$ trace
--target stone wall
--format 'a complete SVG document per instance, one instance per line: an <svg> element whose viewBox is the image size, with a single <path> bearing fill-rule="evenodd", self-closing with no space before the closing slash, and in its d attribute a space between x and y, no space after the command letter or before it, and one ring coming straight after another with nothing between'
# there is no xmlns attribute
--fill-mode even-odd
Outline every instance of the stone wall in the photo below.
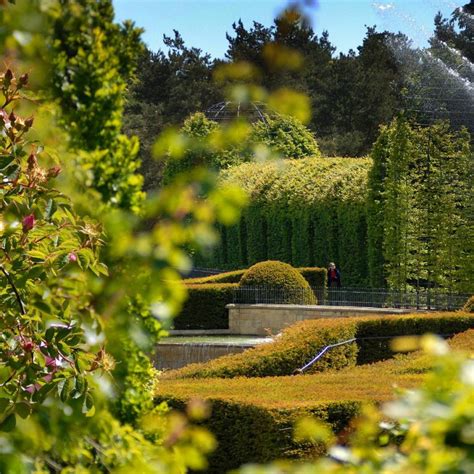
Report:
<svg viewBox="0 0 474 474"><path fill-rule="evenodd" d="M351 317L358 316L378 316L408 313L413 312L413 310L375 308L333 306L313 306L257 304L253 305L241 304L231 304L226 306L229 312L229 328L231 334L252 335L270 335L279 333L282 329L299 321L310 319L327 318Z"/></svg>

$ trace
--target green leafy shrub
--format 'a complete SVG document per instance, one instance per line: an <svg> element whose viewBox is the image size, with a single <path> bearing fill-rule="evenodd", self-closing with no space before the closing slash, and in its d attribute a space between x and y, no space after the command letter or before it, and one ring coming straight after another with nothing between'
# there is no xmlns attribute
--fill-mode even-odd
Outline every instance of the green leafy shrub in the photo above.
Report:
<svg viewBox="0 0 474 474"><path fill-rule="evenodd" d="M467 301L463 307L463 311L470 313L473 313L474 311L474 296L471 296Z"/></svg>
<svg viewBox="0 0 474 474"><path fill-rule="evenodd" d="M167 401L174 407L182 409L186 401L195 397L206 398L212 403L212 416L206 424L217 436L219 447L210 459L211 472L224 472L233 466L234 457L240 458L247 451L251 452L252 460L265 458L270 451L272 457L277 459L297 457L299 461L309 456L312 462L326 450L326 444L330 443L330 435L326 434L321 441L314 443L297 443L291 425L301 417L310 415L323 422L336 436L340 434L346 439L351 420L362 413L362 405L391 401L394 397L394 386L404 389L416 389L431 371L435 364L434 359L424 352L418 351L381 362L304 376L289 377L220 379L204 380L162 380L158 387L157 401ZM451 348L472 351L474 330L469 330L455 336L449 343ZM444 368L449 372L436 373L427 377L445 377L453 372L453 363L456 359L451 355ZM438 395L440 386L445 387L444 383L432 383L432 390ZM289 472L300 472L298 463ZM337 472L346 472L347 465L343 465ZM367 445L367 438L361 438L362 447ZM465 412L471 407L464 400ZM249 472L262 472L260 467ZM322 466L320 470L311 472L325 472ZM248 457L243 457L244 462L248 462ZM253 436L258 436L255 444Z"/></svg>
<svg viewBox="0 0 474 474"><path fill-rule="evenodd" d="M192 364L182 369L168 373L167 377L177 377L181 378L196 377L222 377L229 378L241 376L252 377L257 377L289 375L304 365L327 344L335 343L352 338L356 335L356 323L355 319L341 320L322 319L314 321L306 321L296 324L285 330L271 343L259 345L240 354L225 356L211 361L205 364ZM356 363L357 348L355 344L349 344L334 349L310 368L310 372L322 371L331 368L342 368Z"/></svg>
<svg viewBox="0 0 474 474"><path fill-rule="evenodd" d="M472 275L474 260L472 237L474 229L472 222L472 158L471 137L467 130L454 131L447 122L439 122L425 128L412 123L399 116L390 125L382 127L379 137L372 150L374 165L370 174L368 200L368 240L371 286L378 286L385 283L391 288L397 289L404 288L416 281L427 281L433 286L456 292L472 293L474 289Z"/></svg>
<svg viewBox="0 0 474 474"><path fill-rule="evenodd" d="M277 152L285 159L297 159L321 156L315 137L312 133L305 125L295 118L284 115L274 114L266 117L266 122L260 121L255 123L251 138L255 142L260 142L264 143Z"/></svg>
<svg viewBox="0 0 474 474"><path fill-rule="evenodd" d="M219 170L225 169L251 160L258 144L264 144L284 158L291 159L297 159L321 156L317 143L311 131L295 118L276 114L266 117L266 122L258 121L250 127L246 125L241 137L233 137L230 144L224 148L214 149L208 145L211 141L219 142L226 133L226 127L206 118L205 114L198 112L189 116L185 121L180 131L184 138L194 138L194 145L192 149L187 149L183 157L178 160L168 160L164 174L165 182L169 182L171 178L196 166L204 166Z"/></svg>
<svg viewBox="0 0 474 474"><path fill-rule="evenodd" d="M351 365L372 363L392 357L393 353L390 346L392 336L421 335L427 333L434 333L442 335L452 335L474 327L474 316L467 313L433 313L429 314L414 314L399 316L371 317L336 319L319 319L300 322L284 330L280 336L272 343L250 349L240 354L226 356L201 364L192 364L182 369L169 373L167 377L185 378L192 377L221 377L228 378L241 376L254 377L286 375L292 374L294 370L302 367L327 345L358 337L357 344L344 345L329 351L312 367L310 371L323 371L329 369L335 369Z"/></svg>
<svg viewBox="0 0 474 474"><path fill-rule="evenodd" d="M212 403L212 413L210 418L203 423L216 438L218 449L209 456L209 466L206 472L214 474L220 474L239 467L244 464L251 463L260 463L282 458L293 459L316 458L326 453L326 446L324 442L299 442L294 439L294 424L303 417L313 416L327 423L331 430L338 432L348 425L351 419L360 412L360 403L350 401L325 404L316 407L306 408L301 407L286 410L268 409L234 400L221 398L208 400ZM186 406L186 398L180 398L179 394L175 396L166 394L157 396L156 402L166 401L173 409L184 410Z"/></svg>
<svg viewBox="0 0 474 474"><path fill-rule="evenodd" d="M307 281L300 272L288 264L277 261L264 261L256 264L249 268L242 277L239 284L240 288L267 288L280 291L282 298L281 302L292 303L301 303L303 294L304 304L316 304L317 301Z"/></svg>
<svg viewBox="0 0 474 474"><path fill-rule="evenodd" d="M233 302L233 291L237 286L246 270L236 270L206 277L188 279L184 281L189 289L187 301L179 315L174 321L174 325L175 329L221 329L228 328L228 313L225 306ZM321 288L326 286L327 274L327 270L320 268L302 268L297 270L301 275L307 279L311 287ZM324 296L324 290L316 292L318 298ZM235 284L232 286L225 286L222 284Z"/></svg>
<svg viewBox="0 0 474 474"><path fill-rule="evenodd" d="M304 267L297 269L301 274L308 282L311 288L325 288L327 285L327 271L325 268L311 267Z"/></svg>
<svg viewBox="0 0 474 474"><path fill-rule="evenodd" d="M169 182L179 174L190 170L197 166L202 166L216 170L224 169L234 166L250 159L249 153L246 149L246 139L237 144L229 144L223 148L213 149L210 143L213 139L218 143L222 137L219 135L225 133L224 129L217 123L206 118L205 114L198 112L189 116L184 122L180 132L184 140L189 140L189 146L186 150L183 156L178 159L168 159L164 172L164 179L165 183Z"/></svg>
<svg viewBox="0 0 474 474"><path fill-rule="evenodd" d="M49 47L51 51L52 69L51 91L59 104L61 124L69 133L71 147L80 153L83 164L89 168L94 187L107 203L137 212L141 207L144 197L142 190L143 177L137 172L140 165L138 158L139 144L136 137L129 138L121 132L127 84L134 75L138 58L144 48L140 38L142 31L131 22L125 22L121 25L114 22L114 11L112 3L107 1L84 1L56 2L47 8L51 26L51 35Z"/></svg>
<svg viewBox="0 0 474 474"><path fill-rule="evenodd" d="M236 270L234 271L221 273L216 275L212 275L207 277L192 278L184 280L185 283L195 285L201 284L220 283L239 283L243 274L244 274L246 270Z"/></svg>
<svg viewBox="0 0 474 474"><path fill-rule="evenodd" d="M221 243L210 256L196 256L196 264L205 267L228 269L245 267L264 260L277 260L289 263L296 267L319 266L324 267L333 260L340 268L344 284L348 286L365 286L368 280L367 233L367 211L366 202L368 173L372 165L372 160L363 158L308 158L297 160L287 160L282 163L245 163L221 172L222 185L234 184L245 190L250 197L250 204L244 211L237 226L219 228Z"/></svg>
<svg viewBox="0 0 474 474"><path fill-rule="evenodd" d="M201 284L187 285L188 297L179 315L174 319L173 323L174 329L224 329L228 328L228 317L226 311L225 306L233 301L233 293L238 284L226 283L217 283L215 284Z"/></svg>
<svg viewBox="0 0 474 474"><path fill-rule="evenodd" d="M359 348L358 357L358 364L364 364L386 359L392 357L394 353L391 349L390 344L391 340L390 336L420 335L428 333L437 334L443 336L450 336L467 330L474 327L474 316L468 313L454 312L452 313L442 313L414 314L381 318L362 319L357 325L357 337L361 339L357 342ZM363 339L368 337L381 339Z"/></svg>

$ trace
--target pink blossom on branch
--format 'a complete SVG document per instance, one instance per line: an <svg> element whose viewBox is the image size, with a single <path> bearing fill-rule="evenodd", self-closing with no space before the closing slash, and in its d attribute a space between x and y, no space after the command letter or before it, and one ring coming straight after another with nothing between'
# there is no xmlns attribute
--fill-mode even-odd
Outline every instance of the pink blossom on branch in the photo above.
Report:
<svg viewBox="0 0 474 474"><path fill-rule="evenodd" d="M28 232L29 231L34 228L35 222L35 217L33 213L24 217L22 221L22 228L24 233Z"/></svg>

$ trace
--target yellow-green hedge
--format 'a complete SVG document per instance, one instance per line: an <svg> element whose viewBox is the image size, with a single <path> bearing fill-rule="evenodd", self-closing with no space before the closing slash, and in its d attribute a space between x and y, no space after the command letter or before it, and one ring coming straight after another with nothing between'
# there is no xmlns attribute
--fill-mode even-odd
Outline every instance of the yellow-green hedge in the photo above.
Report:
<svg viewBox="0 0 474 474"><path fill-rule="evenodd" d="M230 399L208 399L212 406L212 416L203 424L215 436L218 444L217 450L208 457L209 467L205 472L215 474L222 474L237 468L246 463L265 463L278 459L298 459L322 456L326 451L325 443L319 442L314 444L294 441L294 432L293 428L297 420L305 416L314 416L323 421L327 422L330 428L337 433L344 429L350 421L360 410L360 403L351 401L323 404L309 408L301 408L285 410L273 409L268 409ZM184 411L187 399L168 394L156 396L156 403L165 401L173 408Z"/></svg>
<svg viewBox="0 0 474 474"><path fill-rule="evenodd" d="M432 360L428 355L417 353L398 355L392 359L371 364L314 374L280 377L253 378L241 377L230 379L219 378L211 379L162 379L158 385L156 401L167 401L172 407L183 409L187 401L195 398L206 399L212 404L212 416L205 424L217 438L219 449L211 456L209 473L222 473L248 462L262 463L279 458L317 456L324 453L325 445L297 444L293 439L293 426L295 421L305 415L312 415L328 424L336 435L349 425L352 418L358 414L361 405L368 402L381 402L393 399L395 386L402 388L414 388L423 380L424 374L431 368ZM470 352L474 351L474 330L469 330L453 337L449 342L454 349ZM468 321L462 315L461 320Z"/></svg>
<svg viewBox="0 0 474 474"><path fill-rule="evenodd" d="M305 304L309 305L316 304L317 300L309 285L308 281L303 277L301 273L290 265L279 261L264 261L256 264L249 268L243 275L239 283L239 287L244 288L266 288L279 291L280 297L280 302L290 304Z"/></svg>
<svg viewBox="0 0 474 474"><path fill-rule="evenodd" d="M174 319L173 324L174 329L184 330L195 329L228 329L228 316L225 308L227 304L232 303L234 290L238 284L228 283L216 283L214 284L187 284L188 298L179 315Z"/></svg>
<svg viewBox="0 0 474 474"><path fill-rule="evenodd" d="M201 284L226 283L239 283L243 274L247 271L245 269L241 270L237 270L218 274L205 277L191 278L183 280L187 285L189 284L196 285Z"/></svg>
<svg viewBox="0 0 474 474"><path fill-rule="evenodd" d="M233 302L233 292L246 270L236 270L206 277L188 279L184 281L188 289L188 298L181 311L174 321L174 329L228 329L228 314L225 306ZM327 281L327 272L326 268L297 268L298 272L306 279L311 287L325 288ZM323 289L316 292L318 298L323 298Z"/></svg>
<svg viewBox="0 0 474 474"><path fill-rule="evenodd" d="M246 163L222 172L222 179L225 184L232 182L247 191L251 199L250 206L244 211L238 226L220 228L221 242L211 257L198 258L198 265L217 268L241 268L267 259L284 261L296 267L311 266L325 266L331 261L337 262L342 274L343 283L347 286L366 286L368 281L367 226L366 200L368 172L372 164L372 160L361 158L308 158L299 160L289 160L284 163Z"/></svg>
<svg viewBox="0 0 474 474"><path fill-rule="evenodd" d="M392 357L393 353L390 348L390 336L419 335L430 333L445 335L455 334L474 327L474 313L441 313L415 314L396 316L335 319L319 319L300 322L288 328L272 343L258 346L243 353L225 356L202 364L193 364L168 374L170 378L217 377L229 378L241 376L254 377L289 375L308 362L327 345L358 337L357 343L340 346L327 352L317 363L312 366L311 371L321 371L329 369L336 369L357 364L371 363Z"/></svg>

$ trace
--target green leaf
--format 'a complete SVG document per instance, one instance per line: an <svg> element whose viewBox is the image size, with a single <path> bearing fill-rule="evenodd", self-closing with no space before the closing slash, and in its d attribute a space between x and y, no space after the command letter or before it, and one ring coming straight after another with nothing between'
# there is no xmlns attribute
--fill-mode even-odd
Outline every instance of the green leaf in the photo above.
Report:
<svg viewBox="0 0 474 474"><path fill-rule="evenodd" d="M67 378L69 379L66 379L58 385L58 390L60 393L60 400L64 402L68 400L72 391L73 387L73 379L71 378Z"/></svg>
<svg viewBox="0 0 474 474"><path fill-rule="evenodd" d="M24 402L20 402L15 405L15 410L18 415L22 418L25 419L29 417L32 411L31 407L28 403Z"/></svg>
<svg viewBox="0 0 474 474"><path fill-rule="evenodd" d="M44 216L44 217L46 220L50 220L56 211L57 210L57 206L54 200L53 199L49 199L45 209Z"/></svg>
<svg viewBox="0 0 474 474"><path fill-rule="evenodd" d="M28 256L29 256L32 258L43 260L45 260L47 256L47 254L38 250L32 250L28 252Z"/></svg>
<svg viewBox="0 0 474 474"><path fill-rule="evenodd" d="M16 418L15 414L11 414L5 418L0 424L0 431L9 432L13 430L16 426Z"/></svg>
<svg viewBox="0 0 474 474"><path fill-rule="evenodd" d="M5 398L0 398L0 413L3 413L7 409L10 404L10 400Z"/></svg>
<svg viewBox="0 0 474 474"><path fill-rule="evenodd" d="M12 163L15 159L15 157L11 155L0 155L0 170L3 170Z"/></svg>
<svg viewBox="0 0 474 474"><path fill-rule="evenodd" d="M85 398L84 401L82 409L82 413L86 415L86 417L92 417L95 413L95 409L93 397L88 393Z"/></svg>

